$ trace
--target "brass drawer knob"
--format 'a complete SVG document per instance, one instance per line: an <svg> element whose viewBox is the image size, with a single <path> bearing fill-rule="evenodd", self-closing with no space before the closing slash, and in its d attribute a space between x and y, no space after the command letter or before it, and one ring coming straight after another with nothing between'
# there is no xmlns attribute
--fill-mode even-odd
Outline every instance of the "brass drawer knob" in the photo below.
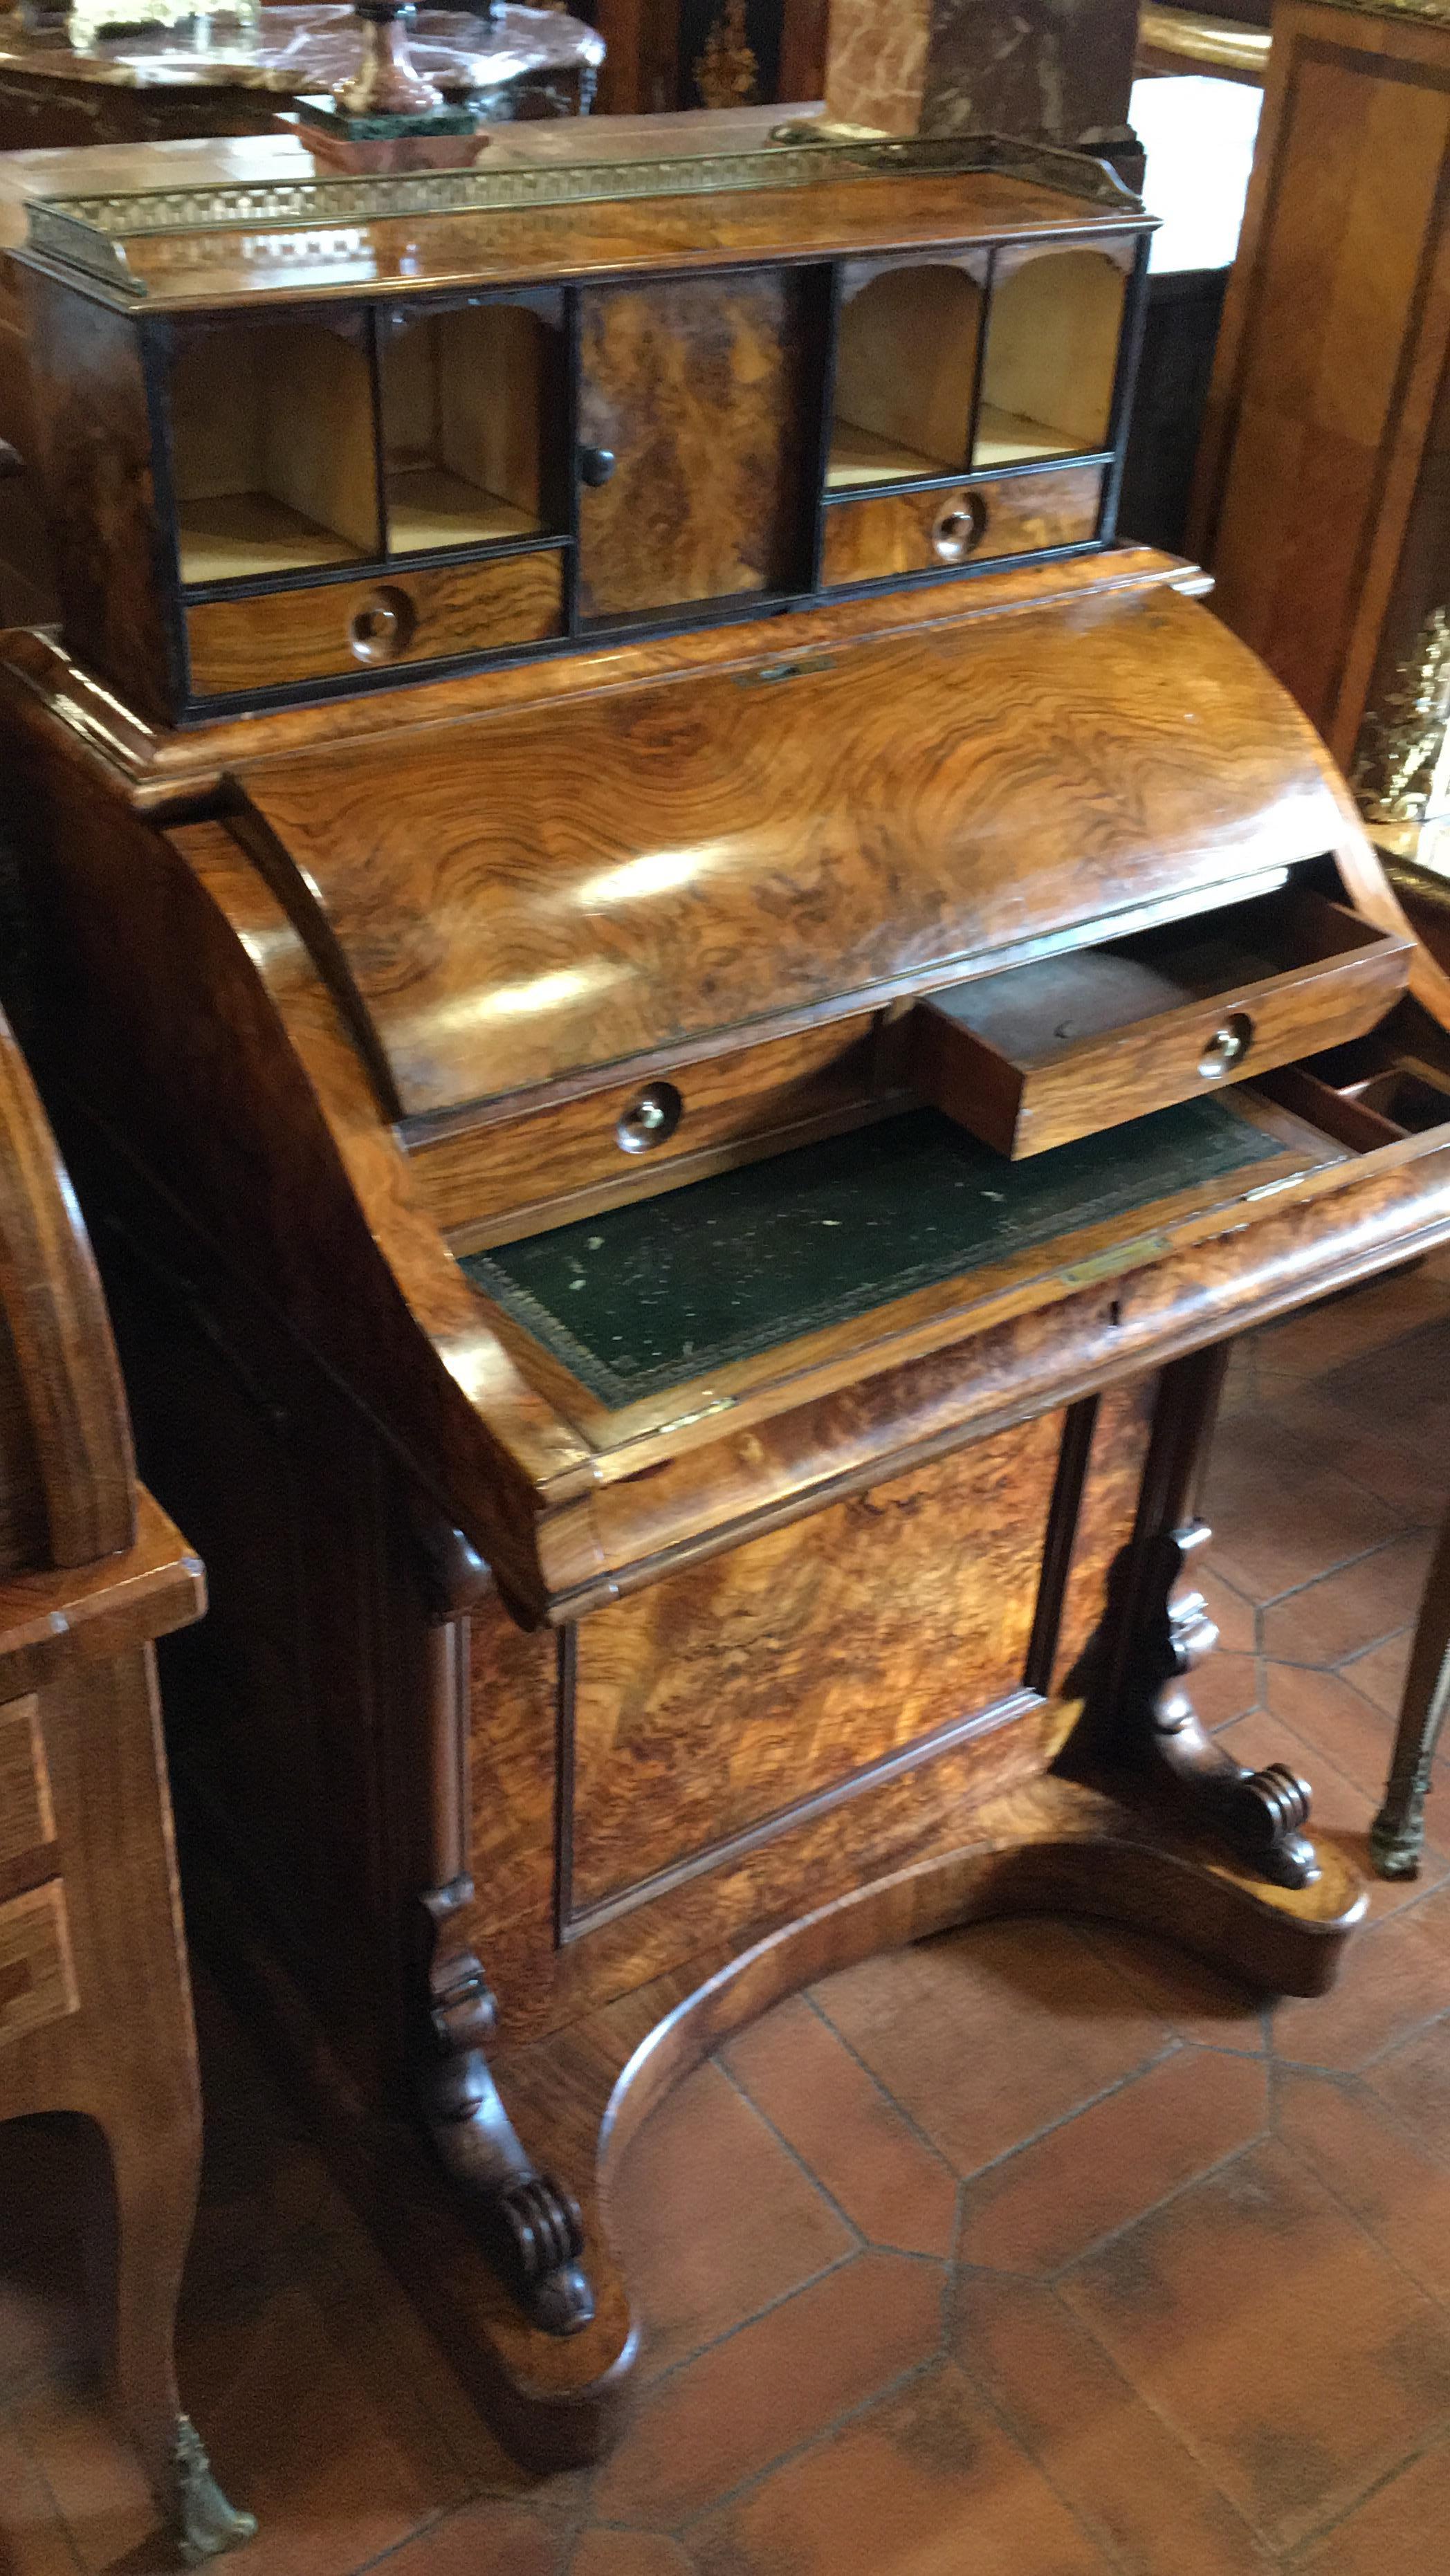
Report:
<svg viewBox="0 0 1450 2576"><path fill-rule="evenodd" d="M1237 1066L1247 1053L1253 1037L1253 1022L1247 1013L1238 1012L1230 1015L1214 1032L1207 1044L1198 1066L1199 1075L1206 1080L1217 1079Z"/></svg>
<svg viewBox="0 0 1450 2576"><path fill-rule="evenodd" d="M390 585L379 588L356 610L349 623L348 635L351 652L359 662L370 665L391 662L409 648L417 625L412 601L403 589Z"/></svg>
<svg viewBox="0 0 1450 2576"><path fill-rule="evenodd" d="M985 531L986 521L985 505L978 494L955 495L934 522L931 537L932 548L938 559L947 563L959 562L975 549Z"/></svg>
<svg viewBox="0 0 1450 2576"><path fill-rule="evenodd" d="M616 1138L621 1150L633 1154L648 1151L667 1140L678 1126L683 1110L682 1096L675 1086L666 1081L649 1085L619 1118L616 1127Z"/></svg>

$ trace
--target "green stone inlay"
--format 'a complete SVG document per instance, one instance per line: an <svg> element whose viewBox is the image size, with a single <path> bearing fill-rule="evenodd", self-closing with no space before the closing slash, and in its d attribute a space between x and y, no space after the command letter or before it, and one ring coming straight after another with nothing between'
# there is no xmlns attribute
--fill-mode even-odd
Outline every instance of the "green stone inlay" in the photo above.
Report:
<svg viewBox="0 0 1450 2576"><path fill-rule="evenodd" d="M921 1109L463 1260L464 1272L605 1402L616 1407L845 1320L958 1273L970 1272L1282 1153L1284 1148L1227 1101L1189 1103L1013 1164L933 1110Z"/></svg>

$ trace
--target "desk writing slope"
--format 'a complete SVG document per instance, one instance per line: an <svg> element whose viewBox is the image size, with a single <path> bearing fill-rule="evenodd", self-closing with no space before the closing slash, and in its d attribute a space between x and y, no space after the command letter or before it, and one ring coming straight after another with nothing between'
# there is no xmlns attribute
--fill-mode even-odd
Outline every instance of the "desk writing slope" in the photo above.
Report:
<svg viewBox="0 0 1450 2576"><path fill-rule="evenodd" d="M1167 1936L1267 1990L1326 1987L1363 1902L1292 1769L1242 1770L1200 1727L1189 1678L1213 1633L1190 1582L1198 1473L1232 1336L1450 1237L1443 1001L1307 722L1200 599L1200 575L1113 536L1148 219L1096 163L996 141L771 145L727 116L664 155L651 127L500 140L476 172L259 190L240 164L204 201L163 149L32 212L30 353L63 598L63 634L6 637L0 725L20 786L41 1004L153 1475L207 1558L213 1608L187 1650L182 1758L220 1902L205 1909L313 2100L339 2172L510 2442L535 2461L580 2460L608 2440L635 2345L603 2214L611 2165L668 2084L774 1997L871 1950L1002 1909L1100 1913Z"/></svg>

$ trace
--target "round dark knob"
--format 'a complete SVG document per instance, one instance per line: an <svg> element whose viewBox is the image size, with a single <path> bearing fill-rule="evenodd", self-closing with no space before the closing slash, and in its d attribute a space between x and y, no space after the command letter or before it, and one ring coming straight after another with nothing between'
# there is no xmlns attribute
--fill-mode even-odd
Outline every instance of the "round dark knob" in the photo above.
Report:
<svg viewBox="0 0 1450 2576"><path fill-rule="evenodd" d="M978 494L970 493L952 497L936 517L931 534L932 548L939 560L948 563L960 562L975 549L984 531L986 522L985 506Z"/></svg>
<svg viewBox="0 0 1450 2576"><path fill-rule="evenodd" d="M614 451L604 447L585 447L580 450L579 467L582 480L590 487L597 488L606 484L614 473L617 461Z"/></svg>
<svg viewBox="0 0 1450 2576"><path fill-rule="evenodd" d="M1209 1038L1198 1067L1200 1077L1206 1080L1219 1078L1241 1062L1251 1045L1254 1033L1252 1019L1245 1013L1237 1012L1229 1015Z"/></svg>
<svg viewBox="0 0 1450 2576"><path fill-rule="evenodd" d="M356 610L348 624L348 640L353 657L364 664L384 663L396 658L410 647L416 627L416 617L410 596L397 585L383 585L371 593Z"/></svg>
<svg viewBox="0 0 1450 2576"><path fill-rule="evenodd" d="M615 1132L618 1145L626 1153L639 1154L663 1143L673 1134L683 1113L683 1101L679 1090L672 1083L660 1082L647 1087L618 1119Z"/></svg>

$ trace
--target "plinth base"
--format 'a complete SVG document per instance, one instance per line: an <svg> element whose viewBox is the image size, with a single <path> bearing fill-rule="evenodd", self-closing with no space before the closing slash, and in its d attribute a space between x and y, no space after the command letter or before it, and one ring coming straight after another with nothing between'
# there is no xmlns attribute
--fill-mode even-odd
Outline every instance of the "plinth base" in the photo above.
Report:
<svg viewBox="0 0 1450 2576"><path fill-rule="evenodd" d="M1354 1871L1331 1844L1320 1845L1320 1874L1307 1888L1276 1888L1223 1857L1221 1849L1095 1788L1047 1775L974 1811L962 1849L882 1878L762 1935L717 1947L566 2029L492 2059L499 2091L528 2152L573 2190L583 2214L584 2264L596 2294L594 2318L574 2335L549 2335L531 2323L491 2269L461 2199L411 2123L367 2114L329 2055L310 2013L267 1949L241 1935L234 1890L216 1910L218 1932L305 2091L344 2185L500 2435L529 2467L553 2470L597 2459L616 2436L638 2330L606 2230L609 2186L626 2146L664 2095L729 2036L789 1993L862 1958L977 1919L1026 1914L1092 1915L1165 1937L1221 1970L1270 1992L1316 1995L1333 1983L1346 1937L1364 1915L1365 1898Z"/></svg>

